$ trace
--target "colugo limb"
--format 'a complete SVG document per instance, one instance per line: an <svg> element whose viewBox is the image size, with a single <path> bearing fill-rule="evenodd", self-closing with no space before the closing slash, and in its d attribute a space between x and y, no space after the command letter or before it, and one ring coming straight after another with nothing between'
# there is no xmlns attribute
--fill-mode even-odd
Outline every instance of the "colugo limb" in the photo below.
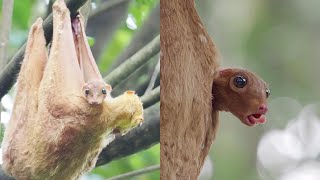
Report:
<svg viewBox="0 0 320 180"><path fill-rule="evenodd" d="M12 113L11 118L5 132L2 144L2 156L3 162L2 167L10 176L21 171L12 165L24 162L29 158L27 154L21 156L21 154L25 153L22 144L28 134L29 124L32 120L37 118L37 113L39 94L38 90L43 76L43 71L48 60L46 47L45 46L45 40L42 27L42 20L39 18L32 26L29 35L25 55L22 63L20 72L17 80L18 84L16 90L16 96ZM27 179L28 175L21 174L20 179Z"/></svg>
<svg viewBox="0 0 320 180"><path fill-rule="evenodd" d="M57 0L53 6L53 40L48 61L41 20L37 21L30 32L27 49L18 80L17 93L12 116L7 128L3 142L3 168L10 175L20 180L37 180L78 179L80 175L94 167L100 152L110 141L105 138L116 129L123 134L140 124L143 120L143 110L141 101L134 92L129 91L118 97L114 98L110 97L111 86L104 83L88 45L82 22L81 15L71 23L69 12L63 0ZM31 72L36 75L29 76Z"/></svg>

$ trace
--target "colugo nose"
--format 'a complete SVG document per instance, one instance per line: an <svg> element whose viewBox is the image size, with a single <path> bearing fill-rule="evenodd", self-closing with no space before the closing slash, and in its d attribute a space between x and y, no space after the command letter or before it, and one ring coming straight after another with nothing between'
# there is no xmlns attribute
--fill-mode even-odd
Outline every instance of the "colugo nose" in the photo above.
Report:
<svg viewBox="0 0 320 180"><path fill-rule="evenodd" d="M96 100L97 99L98 99L100 94L96 92L92 94L92 98Z"/></svg>
<svg viewBox="0 0 320 180"><path fill-rule="evenodd" d="M265 104L263 104L259 106L259 112L263 114L267 113L268 109L267 105Z"/></svg>
<svg viewBox="0 0 320 180"><path fill-rule="evenodd" d="M94 104L92 105L98 104L100 104L96 101L90 101L89 104Z"/></svg>

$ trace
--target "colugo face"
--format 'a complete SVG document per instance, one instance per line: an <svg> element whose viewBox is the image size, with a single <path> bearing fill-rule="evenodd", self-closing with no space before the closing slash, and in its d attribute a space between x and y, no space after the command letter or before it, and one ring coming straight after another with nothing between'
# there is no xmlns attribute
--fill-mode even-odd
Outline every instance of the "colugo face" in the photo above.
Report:
<svg viewBox="0 0 320 180"><path fill-rule="evenodd" d="M219 70L217 77L216 77L214 81L213 86L213 101L218 110L229 111L241 120L241 122L249 126L252 126L257 124L266 122L266 118L265 115L268 110L267 103L267 99L270 95L270 91L266 83L257 75L249 71L242 69L234 68Z"/></svg>
<svg viewBox="0 0 320 180"><path fill-rule="evenodd" d="M90 105L91 104L101 104L108 95L109 97L112 89L111 86L101 81L92 81L88 83L82 88L83 94Z"/></svg>

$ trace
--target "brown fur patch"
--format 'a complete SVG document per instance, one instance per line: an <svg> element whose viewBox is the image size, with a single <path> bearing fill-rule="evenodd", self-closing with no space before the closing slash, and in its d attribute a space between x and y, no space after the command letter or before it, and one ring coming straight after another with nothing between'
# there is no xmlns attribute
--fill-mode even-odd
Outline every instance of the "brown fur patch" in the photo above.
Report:
<svg viewBox="0 0 320 180"><path fill-rule="evenodd" d="M217 51L209 36L205 30L195 9L193 0L185 1L160 1L161 6L160 13L161 23L160 21L161 39L161 96L160 94L161 102L160 140L161 148L161 179L197 179L199 173L215 135L215 131L218 119L212 115L211 94L211 89L214 73L218 65L218 61L216 55ZM166 144L175 144L175 146L163 146ZM204 139L207 139L204 145Z"/></svg>

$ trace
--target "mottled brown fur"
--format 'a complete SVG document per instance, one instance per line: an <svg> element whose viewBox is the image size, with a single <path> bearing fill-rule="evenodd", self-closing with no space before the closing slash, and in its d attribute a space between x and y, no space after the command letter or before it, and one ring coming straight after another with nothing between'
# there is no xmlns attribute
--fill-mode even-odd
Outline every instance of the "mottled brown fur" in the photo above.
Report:
<svg viewBox="0 0 320 180"><path fill-rule="evenodd" d="M37 180L78 179L80 175L94 167L98 156L102 148L110 142L105 137L117 128L122 135L143 121L143 108L138 96L129 91L118 97L112 99L108 93L102 103L90 104L82 89L89 82L102 79L85 38L83 26L77 41L74 42L69 12L65 5L63 0L57 0L53 7L54 30L52 46L48 62L41 20L37 21L30 32L27 50L18 79L17 97L15 103L12 117L7 128L3 142L3 168L10 175L20 180Z"/></svg>
<svg viewBox="0 0 320 180"><path fill-rule="evenodd" d="M218 63L216 56L217 51L213 43L204 28L197 13L192 0L181 1L175 0L161 0L160 5L161 55L161 104L160 108L161 112L160 132L161 155L160 159L161 163L161 179L165 180L186 179L196 179L199 173L215 135L215 131L217 124L217 111L212 111L211 90L212 82Z"/></svg>
<svg viewBox="0 0 320 180"><path fill-rule="evenodd" d="M2 145L3 157L3 162L2 167L7 170L12 170L12 164L17 163L18 154L25 154L21 161L25 161L28 157L28 152L19 150L21 144L16 140L24 141L26 137L27 122L31 119L35 118L38 106L38 91L43 74L43 71L48 58L45 45L45 40L43 34L42 24L42 20L38 19L31 28L28 39L25 56L21 66L21 69L19 74L18 79L19 84L16 89L17 93L13 109L15 109L12 113L11 119L9 124L5 132L3 141ZM29 67L37 67L32 69ZM27 166L26 169L30 169ZM21 177L23 180L24 176Z"/></svg>
<svg viewBox="0 0 320 180"><path fill-rule="evenodd" d="M218 76L218 61L216 48L203 26L195 8L193 0L177 1L179 0L161 0L160 18L161 42L161 106L160 139L161 149L160 153L161 169L161 179L166 180L193 180L197 179L204 162L215 136L218 122L218 110L230 111L237 115L243 109L239 107L243 105L244 113L251 112L251 107L256 108L256 105L251 105L252 101L256 101L260 102L265 101L265 84L262 80L246 70L240 71L248 73L253 82L258 82L257 90L264 96L256 96L249 98L244 94L238 97L236 92L228 92L229 86L225 86L224 82L228 81L229 85L230 76L234 73L226 73L226 76ZM212 93L213 79L217 88L216 95ZM226 97L228 93L233 93L235 99ZM252 85L248 92L253 92L255 87ZM250 111L245 108L248 102ZM215 98L212 105L212 96Z"/></svg>

